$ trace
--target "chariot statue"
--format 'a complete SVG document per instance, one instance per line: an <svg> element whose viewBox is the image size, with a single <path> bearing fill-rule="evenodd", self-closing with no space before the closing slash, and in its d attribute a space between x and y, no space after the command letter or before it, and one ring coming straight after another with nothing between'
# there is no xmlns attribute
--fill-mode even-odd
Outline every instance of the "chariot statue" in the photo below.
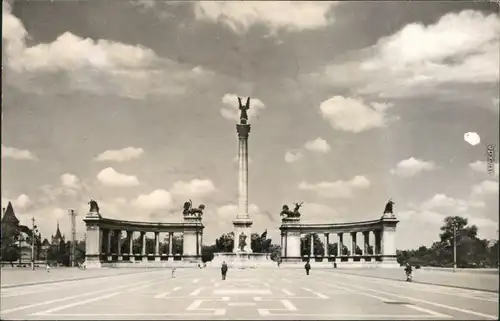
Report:
<svg viewBox="0 0 500 321"><path fill-rule="evenodd" d="M98 204L95 200L91 199L88 204L90 205L89 213L90 212L100 213L99 212L99 208Z"/></svg>
<svg viewBox="0 0 500 321"><path fill-rule="evenodd" d="M280 216L285 216L285 218L298 218L302 215L301 214L299 211L300 208L303 204L303 202L299 203L294 203L295 207L293 211L290 211L289 207L287 205L283 205L282 210L280 214Z"/></svg>
<svg viewBox="0 0 500 321"><path fill-rule="evenodd" d="M184 203L183 210L183 215L188 216L198 217L201 218L203 214L203 210L205 209L205 205L203 204L201 204L197 207L199 208L193 208L191 199L189 201Z"/></svg>

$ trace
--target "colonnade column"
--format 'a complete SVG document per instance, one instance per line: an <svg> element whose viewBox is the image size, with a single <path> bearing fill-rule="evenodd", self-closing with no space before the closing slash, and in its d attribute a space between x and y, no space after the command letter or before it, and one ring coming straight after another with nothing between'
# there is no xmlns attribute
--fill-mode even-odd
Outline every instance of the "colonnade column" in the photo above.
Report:
<svg viewBox="0 0 500 321"><path fill-rule="evenodd" d="M337 236L338 240L337 245L337 256L339 257L343 255L343 233L338 233Z"/></svg>
<svg viewBox="0 0 500 321"><path fill-rule="evenodd" d="M370 235L370 231L365 231L364 233L363 231L364 240L363 255L368 256L366 255L370 255L369 251L370 243L369 237Z"/></svg>
<svg viewBox="0 0 500 321"><path fill-rule="evenodd" d="M169 232L169 256L168 260L172 260L173 262L173 254L174 256L173 249L173 232Z"/></svg>
<svg viewBox="0 0 500 321"><path fill-rule="evenodd" d="M353 256L358 255L357 252L357 232L351 232L352 250L351 255Z"/></svg>
<svg viewBox="0 0 500 321"><path fill-rule="evenodd" d="M118 257L117 258L119 261L123 259L121 252L121 237L122 231L120 230L116 230L115 232L117 244L117 250L116 252Z"/></svg>
<svg viewBox="0 0 500 321"><path fill-rule="evenodd" d="M107 260L111 261L112 260L111 249L111 245L112 231L111 229L107 229L107 237L106 250Z"/></svg>
<svg viewBox="0 0 500 321"><path fill-rule="evenodd" d="M374 254L376 255L380 255L381 253L381 235L380 230L376 230L374 231L375 241L375 249Z"/></svg>
<svg viewBox="0 0 500 321"><path fill-rule="evenodd" d="M281 248L280 246L281 252L281 257L284 257L285 256L284 251L284 234L282 231L281 236L281 242L280 244Z"/></svg>
<svg viewBox="0 0 500 321"><path fill-rule="evenodd" d="M310 257L314 257L314 233L311 233L310 236Z"/></svg>
<svg viewBox="0 0 500 321"><path fill-rule="evenodd" d="M329 256L330 256L328 248L329 242L329 233L324 233L324 250L323 261L328 261Z"/></svg>
<svg viewBox="0 0 500 321"><path fill-rule="evenodd" d="M160 253L160 247L159 236L159 232L154 232L155 238L155 261L159 261L161 260Z"/></svg>
<svg viewBox="0 0 500 321"><path fill-rule="evenodd" d="M142 248L141 255L143 260L147 260L146 253L146 233L142 231L140 232L141 238L141 244Z"/></svg>
<svg viewBox="0 0 500 321"><path fill-rule="evenodd" d="M134 231L127 231L127 235L129 248L129 260L131 261L135 261L135 256L133 252L133 239Z"/></svg>

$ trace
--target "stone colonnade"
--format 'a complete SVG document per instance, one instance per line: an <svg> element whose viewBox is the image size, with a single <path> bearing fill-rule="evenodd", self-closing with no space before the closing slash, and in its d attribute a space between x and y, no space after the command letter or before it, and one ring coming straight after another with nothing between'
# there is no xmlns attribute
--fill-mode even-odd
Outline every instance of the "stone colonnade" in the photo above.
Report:
<svg viewBox="0 0 500 321"><path fill-rule="evenodd" d="M388 266L393 266L397 264L396 259L396 246L395 241L396 227L398 220L393 217L383 217L377 220L347 223L321 224L301 224L299 219L290 219L284 218L280 228L281 232L281 256L284 261L302 261L311 258L311 261L323 261L339 263L343 262L378 263ZM301 252L301 236L305 234L310 234L310 253L305 254ZM319 257L315 255L314 246L314 233L319 236L324 245L324 251ZM337 248L336 253L328 253L328 244L337 242ZM347 248L348 252L344 254L343 247ZM370 239L374 240L373 245ZM346 240L346 235L350 237ZM359 246L360 251L357 250Z"/></svg>
<svg viewBox="0 0 500 321"><path fill-rule="evenodd" d="M127 221L103 218L100 214L91 212L85 217L86 229L86 267L99 267L104 263L129 262L140 261L144 262L155 261L172 261L176 260L191 261L200 261L204 226L201 222L201 218L196 216L185 216L183 222L175 223L156 223ZM177 252L174 246L176 236L182 236L182 253ZM147 241L149 235L154 236L154 250L148 252ZM140 250L134 253L134 235L139 237ZM168 245L168 249L163 249L159 246L162 235ZM123 240L127 244L126 249L122 248Z"/></svg>

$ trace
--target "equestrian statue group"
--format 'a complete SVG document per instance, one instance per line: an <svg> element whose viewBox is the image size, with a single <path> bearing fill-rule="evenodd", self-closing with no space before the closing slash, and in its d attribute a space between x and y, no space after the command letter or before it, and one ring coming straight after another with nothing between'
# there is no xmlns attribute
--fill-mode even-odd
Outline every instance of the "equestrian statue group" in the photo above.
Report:
<svg viewBox="0 0 500 321"><path fill-rule="evenodd" d="M189 201L184 203L183 210L183 215L186 216L191 216L201 218L203 214L203 210L205 209L205 205L204 204L200 204L198 208L193 208L191 199Z"/></svg>
<svg viewBox="0 0 500 321"><path fill-rule="evenodd" d="M287 216L284 218L300 218L301 214L299 211L300 207L302 206L303 202L299 203L294 203L295 207L293 211L290 211L288 206L287 205L283 205L282 210L280 214L280 216Z"/></svg>

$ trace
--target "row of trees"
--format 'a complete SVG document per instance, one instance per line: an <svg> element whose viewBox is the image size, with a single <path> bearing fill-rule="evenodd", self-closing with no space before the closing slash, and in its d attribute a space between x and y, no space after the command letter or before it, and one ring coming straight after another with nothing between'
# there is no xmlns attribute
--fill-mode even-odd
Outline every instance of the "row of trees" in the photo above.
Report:
<svg viewBox="0 0 500 321"><path fill-rule="evenodd" d="M453 252L454 246L454 240L456 240L456 258L457 266L462 268L479 267L498 267L498 259L499 253L498 240L490 241L478 238L478 228L474 225L468 226L468 219L458 216L449 216L444 219L444 224L440 229L439 240L433 243L431 247L422 246L414 250L397 251L397 258L399 263L403 264L408 262L416 266L430 266L449 267L453 266L454 260ZM455 225L456 236L454 239L453 225Z"/></svg>

